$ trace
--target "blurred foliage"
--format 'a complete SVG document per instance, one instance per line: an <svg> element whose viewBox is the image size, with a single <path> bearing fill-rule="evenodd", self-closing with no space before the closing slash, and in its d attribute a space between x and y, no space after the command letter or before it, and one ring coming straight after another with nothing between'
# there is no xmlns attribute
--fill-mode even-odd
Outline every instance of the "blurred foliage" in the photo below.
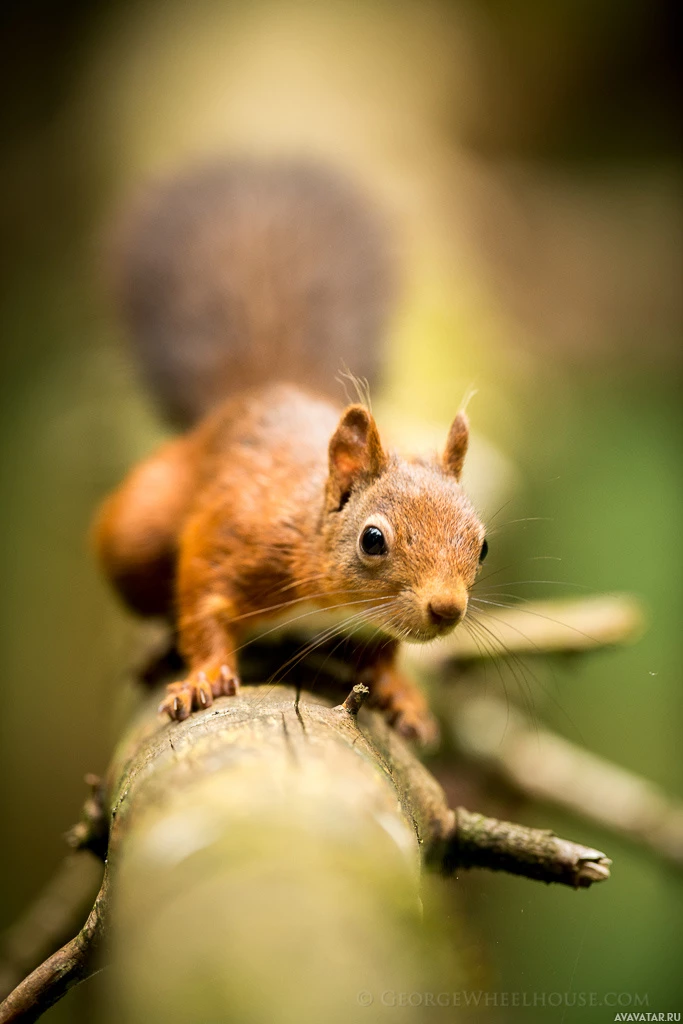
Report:
<svg viewBox="0 0 683 1024"><path fill-rule="evenodd" d="M5 8L1 214L7 242L0 296L5 325L0 360L0 497L2 714L0 721L3 842L0 847L1 925L16 915L62 856L61 832L78 816L85 771L102 769L124 714L123 673L136 632L97 577L85 544L89 519L100 497L162 433L136 383L105 290L101 240L122 196L150 174L214 150L309 151L349 167L375 191L401 229L406 288L390 345L386 403L403 414L446 422L472 384L479 392L469 407L473 423L520 470L517 491L496 517L489 565L504 590L524 597L627 588L645 599L652 624L636 647L534 672L529 678L539 713L561 732L680 793L681 664L679 353L681 261L673 39L664 6L644 3L440 3L244 2L50 4L36 0ZM554 821L539 808L531 821L607 849L615 861L613 881L588 897L488 875L470 880L481 940L473 954L485 984L497 991L647 992L650 1010L680 1009L680 882L658 864L575 822ZM97 980L51 1011L49 1020L91 1020ZM537 1019L605 1020L605 1011L539 1008ZM507 1009L492 1020L536 1019Z"/></svg>

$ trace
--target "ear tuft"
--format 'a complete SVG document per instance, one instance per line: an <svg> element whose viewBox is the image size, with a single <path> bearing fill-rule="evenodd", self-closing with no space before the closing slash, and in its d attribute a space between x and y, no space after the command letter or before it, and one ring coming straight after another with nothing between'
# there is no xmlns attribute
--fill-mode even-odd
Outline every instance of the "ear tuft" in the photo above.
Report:
<svg viewBox="0 0 683 1024"><path fill-rule="evenodd" d="M354 484L361 478L378 476L386 466L386 456L383 450L375 421L367 409L361 405L351 405L344 412L329 445L329 463L328 496L330 506L338 510L346 501Z"/></svg>
<svg viewBox="0 0 683 1024"><path fill-rule="evenodd" d="M469 423L466 414L460 411L454 420L449 432L444 453L442 459L443 468L449 473L455 476L456 480L460 479L469 442Z"/></svg>

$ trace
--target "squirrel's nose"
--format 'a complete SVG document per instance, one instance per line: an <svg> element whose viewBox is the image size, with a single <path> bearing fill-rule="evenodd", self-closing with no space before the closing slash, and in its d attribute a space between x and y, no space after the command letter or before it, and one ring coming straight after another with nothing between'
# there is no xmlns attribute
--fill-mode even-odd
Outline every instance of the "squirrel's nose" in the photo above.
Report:
<svg viewBox="0 0 683 1024"><path fill-rule="evenodd" d="M467 608L467 599L464 595L456 597L452 596L434 597L428 602L428 613L431 623L443 630L454 626L459 623L464 616Z"/></svg>

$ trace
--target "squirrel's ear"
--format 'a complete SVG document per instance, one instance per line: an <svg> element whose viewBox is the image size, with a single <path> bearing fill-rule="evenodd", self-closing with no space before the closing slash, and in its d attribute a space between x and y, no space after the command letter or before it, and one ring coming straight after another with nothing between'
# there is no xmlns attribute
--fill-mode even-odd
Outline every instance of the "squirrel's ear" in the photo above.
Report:
<svg viewBox="0 0 683 1024"><path fill-rule="evenodd" d="M372 477L378 475L386 466L386 456L382 447L377 427L371 414L361 405L352 405L345 410L329 444L329 465L328 496L330 507L339 508L344 504L355 482L362 477Z"/></svg>
<svg viewBox="0 0 683 1024"><path fill-rule="evenodd" d="M461 475L469 440L469 424L465 412L459 412L450 429L442 459L442 463L445 470L459 480Z"/></svg>

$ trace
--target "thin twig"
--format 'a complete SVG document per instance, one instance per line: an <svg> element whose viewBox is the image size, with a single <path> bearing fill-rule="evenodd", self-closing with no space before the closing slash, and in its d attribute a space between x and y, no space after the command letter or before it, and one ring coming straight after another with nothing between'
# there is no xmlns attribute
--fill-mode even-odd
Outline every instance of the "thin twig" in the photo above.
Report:
<svg viewBox="0 0 683 1024"><path fill-rule="evenodd" d="M69 830L65 837L69 846L76 850L88 850L104 862L108 843L108 819L104 796L104 783L100 776L90 773L85 776L85 781L90 789L90 794L83 806L80 821Z"/></svg>
<svg viewBox="0 0 683 1024"><path fill-rule="evenodd" d="M370 693L369 687L359 683L354 686L344 701L339 707L352 716L356 716Z"/></svg>
<svg viewBox="0 0 683 1024"><path fill-rule="evenodd" d="M102 940L104 919L108 900L108 872L106 869L101 888L86 922L75 938L63 946L20 983L0 1005L0 1024L32 1024L51 1006L65 995L68 990L96 972L95 954Z"/></svg>
<svg viewBox="0 0 683 1024"><path fill-rule="evenodd" d="M600 757L533 723L518 709L499 699L468 692L462 686L451 719L452 734L460 754L529 799L556 806L648 848L680 868L683 864L683 806L650 782Z"/></svg>
<svg viewBox="0 0 683 1024"><path fill-rule="evenodd" d="M89 912L102 881L103 864L88 852L83 851L69 854L61 863L42 891L15 923L3 935L0 942L0 1000L4 998L23 978L74 935Z"/></svg>
<svg viewBox="0 0 683 1024"><path fill-rule="evenodd" d="M554 882L577 888L584 888L609 878L611 861L601 852L557 837L553 832L489 818L458 807L453 814L452 826L442 838L433 844L427 855L428 863L450 876L459 868L479 867L506 872L549 883Z"/></svg>

